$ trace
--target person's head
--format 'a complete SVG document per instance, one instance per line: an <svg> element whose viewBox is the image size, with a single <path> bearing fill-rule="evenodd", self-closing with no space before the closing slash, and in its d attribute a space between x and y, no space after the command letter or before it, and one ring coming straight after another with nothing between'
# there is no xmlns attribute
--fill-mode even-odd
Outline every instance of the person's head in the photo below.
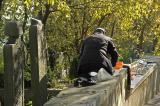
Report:
<svg viewBox="0 0 160 106"><path fill-rule="evenodd" d="M94 32L95 33L99 33L106 34L106 33L105 29L101 28L96 28Z"/></svg>

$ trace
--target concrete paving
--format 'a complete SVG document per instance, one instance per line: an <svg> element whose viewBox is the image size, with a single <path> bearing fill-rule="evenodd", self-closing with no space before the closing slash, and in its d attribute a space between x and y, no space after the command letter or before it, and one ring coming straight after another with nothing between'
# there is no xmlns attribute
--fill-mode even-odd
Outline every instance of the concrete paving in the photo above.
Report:
<svg viewBox="0 0 160 106"><path fill-rule="evenodd" d="M145 105L143 106L160 106L160 93L158 94Z"/></svg>

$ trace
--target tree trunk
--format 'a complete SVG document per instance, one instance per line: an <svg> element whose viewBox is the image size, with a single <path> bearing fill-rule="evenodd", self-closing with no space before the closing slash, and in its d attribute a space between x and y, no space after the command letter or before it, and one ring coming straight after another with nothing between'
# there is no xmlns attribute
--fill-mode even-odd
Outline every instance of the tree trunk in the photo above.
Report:
<svg viewBox="0 0 160 106"><path fill-rule="evenodd" d="M45 13L43 17L42 22L45 28L46 23L50 13L50 5L48 4L46 4L46 8Z"/></svg>
<svg viewBox="0 0 160 106"><path fill-rule="evenodd" d="M144 37L145 25L144 25L141 31L141 33L139 37L139 43L137 49L139 55L141 56L143 52L143 45Z"/></svg>
<svg viewBox="0 0 160 106"><path fill-rule="evenodd" d="M0 0L0 12L1 12L3 3L3 0ZM2 14L0 13L0 20L3 20L1 18Z"/></svg>
<svg viewBox="0 0 160 106"><path fill-rule="evenodd" d="M22 26L23 30L23 33L25 33L25 29L27 21L28 16L27 11L27 7L25 5L24 10L25 11L24 16L23 27Z"/></svg>
<svg viewBox="0 0 160 106"><path fill-rule="evenodd" d="M0 0L0 12L2 10L2 6L3 0Z"/></svg>
<svg viewBox="0 0 160 106"><path fill-rule="evenodd" d="M114 20L111 32L111 37L113 37L114 33L115 26L116 24L116 20Z"/></svg>

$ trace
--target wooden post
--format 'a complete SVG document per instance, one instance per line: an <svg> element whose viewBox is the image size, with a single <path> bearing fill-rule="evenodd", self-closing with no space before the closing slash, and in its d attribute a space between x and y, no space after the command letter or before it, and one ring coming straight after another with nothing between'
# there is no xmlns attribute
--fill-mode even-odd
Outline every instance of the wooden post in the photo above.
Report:
<svg viewBox="0 0 160 106"><path fill-rule="evenodd" d="M22 35L22 29L21 25L17 22L8 22L5 27L5 36L6 34L9 38L8 41L4 46L3 50L4 54L4 89L5 89L4 94L4 106L24 106L24 90L23 77L24 59L24 55L22 51L23 50L23 46L20 39L20 35Z"/></svg>
<svg viewBox="0 0 160 106"><path fill-rule="evenodd" d="M29 35L30 39L29 43L30 45L31 63L31 83L33 96L32 100L33 106L43 106L43 105L47 100L47 88L46 71L46 43L45 39L43 35L42 26L43 28L42 22L40 20L32 19Z"/></svg>

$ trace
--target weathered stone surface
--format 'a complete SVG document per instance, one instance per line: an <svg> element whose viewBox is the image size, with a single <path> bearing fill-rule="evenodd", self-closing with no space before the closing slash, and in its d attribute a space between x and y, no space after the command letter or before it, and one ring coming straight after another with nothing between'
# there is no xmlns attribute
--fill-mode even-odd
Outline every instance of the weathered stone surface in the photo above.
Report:
<svg viewBox="0 0 160 106"><path fill-rule="evenodd" d="M149 101L148 102L146 105L143 106L160 106L160 93L159 93L155 96L154 97L154 98Z"/></svg>
<svg viewBox="0 0 160 106"><path fill-rule="evenodd" d="M119 106L123 106L123 103L125 99L125 91L126 87L125 85L127 80L126 79L127 75L126 74L126 70L125 70L121 72L119 76L115 77L114 79L103 82L98 83L97 85L85 87L79 88L70 88L61 92L56 96L58 97L53 98L44 105L45 106L117 106L117 103ZM118 100L119 97L124 99ZM111 104L114 103L114 105ZM114 98L116 99L111 99ZM122 88L124 89L121 89Z"/></svg>
<svg viewBox="0 0 160 106"><path fill-rule="evenodd" d="M156 64L153 64L149 69L148 71L135 86L130 93L130 94L126 101L124 106L142 106L149 100L153 97L154 93L154 87L157 85L154 83L156 79L154 79L154 77L157 73L157 68Z"/></svg>
<svg viewBox="0 0 160 106"><path fill-rule="evenodd" d="M21 41L20 43L20 39L18 39L18 36L23 33L20 30L19 24L15 22L11 22L6 25L6 34L11 37L17 38L16 40L15 38L15 42L5 44L3 49L4 59L4 90L4 105L7 106L24 106L24 90L23 77L24 61L23 46ZM18 43L16 42L19 41Z"/></svg>
<svg viewBox="0 0 160 106"><path fill-rule="evenodd" d="M95 106L95 104L100 104L100 98L103 98L103 96L107 95L107 90L108 92L111 88L112 90L112 85L113 85L115 84L109 85L111 86L105 87L105 89L98 88L101 86L97 87L95 87L95 89L90 88L92 87L76 88L69 89L65 91L64 91L57 96L57 98L53 98L46 104L44 105L47 106L65 106L63 105L72 106L80 106L78 105L84 106L88 104L88 105L92 105ZM102 84L102 86L106 85L106 83L102 83L100 85ZM115 79L114 82L116 81Z"/></svg>
<svg viewBox="0 0 160 106"><path fill-rule="evenodd" d="M33 18L31 20L31 24L32 26L36 25L38 29L38 30L42 30L43 26L42 22L40 20Z"/></svg>
<svg viewBox="0 0 160 106"><path fill-rule="evenodd" d="M122 73L113 80L115 81L112 80L104 82L103 82L102 86L100 83L96 85L88 87L78 88L72 88L65 90L61 92L55 97L54 97L44 104L44 106L142 106L148 101L153 98L153 97L159 90L160 82L159 84L160 77L157 76L160 74L160 72L159 68L157 65L158 63L157 64L152 62L152 63L149 62L147 71L146 72L143 76L135 85L133 89L130 89L132 90L127 89L127 76L126 72L127 71L122 71ZM149 58L150 61L155 60L155 58ZM158 62L159 62L159 59L155 61ZM154 106L160 106L158 105L160 104L156 105ZM123 72L124 72L126 73L124 74Z"/></svg>
<svg viewBox="0 0 160 106"><path fill-rule="evenodd" d="M34 25L31 25L29 33L30 43L29 41L31 52L31 79L32 91L33 95L32 100L33 106L42 106L47 100L47 85L46 68L46 43L45 39L43 35L42 27L42 23L38 20L34 19L32 19L32 24Z"/></svg>

